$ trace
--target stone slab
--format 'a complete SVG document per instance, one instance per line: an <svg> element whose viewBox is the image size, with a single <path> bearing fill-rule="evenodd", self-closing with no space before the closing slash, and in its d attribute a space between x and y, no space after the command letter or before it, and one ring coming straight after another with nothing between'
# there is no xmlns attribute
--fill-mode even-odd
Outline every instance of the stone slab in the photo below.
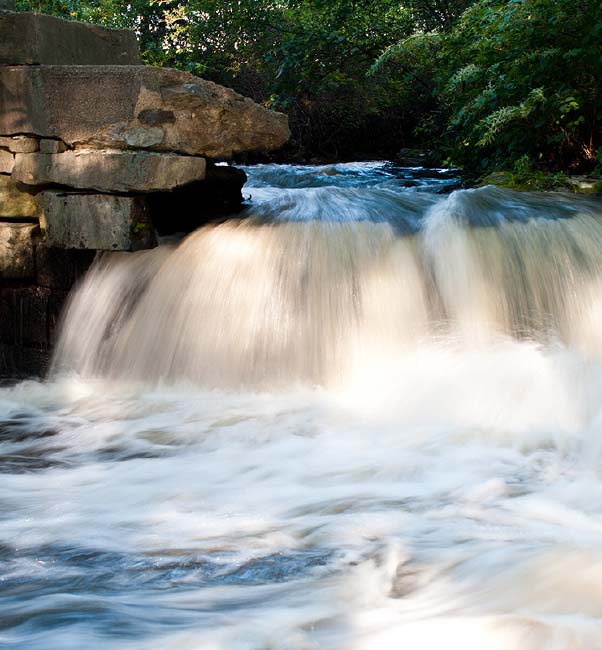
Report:
<svg viewBox="0 0 602 650"><path fill-rule="evenodd" d="M7 149L13 153L30 153L38 151L39 147L39 143L38 138L27 136L0 136L0 147Z"/></svg>
<svg viewBox="0 0 602 650"><path fill-rule="evenodd" d="M58 185L73 188L119 193L167 191L205 178L206 162L203 158L151 152L103 151L70 151L59 154L16 154L13 172L14 181L30 186L39 186Z"/></svg>
<svg viewBox="0 0 602 650"><path fill-rule="evenodd" d="M33 234L39 228L35 224L11 222L0 222L0 280L21 280L34 277L35 269Z"/></svg>
<svg viewBox="0 0 602 650"><path fill-rule="evenodd" d="M91 65L119 65L140 64L139 47L134 33L126 30L116 30L31 12L19 13L0 11L0 64L8 64Z"/></svg>
<svg viewBox="0 0 602 650"><path fill-rule="evenodd" d="M33 134L47 138L61 138L71 148L146 149L156 151L170 151L225 160L238 152L264 152L280 148L289 138L288 118L283 114L268 110L228 89L185 72L170 69L144 66L0 66L0 134Z"/></svg>
<svg viewBox="0 0 602 650"><path fill-rule="evenodd" d="M0 149L0 174L11 174L13 170L14 164L14 157L11 152Z"/></svg>
<svg viewBox="0 0 602 650"><path fill-rule="evenodd" d="M10 176L0 175L0 219L34 219L38 217L38 206L34 197L28 193L18 189L15 183Z"/></svg>
<svg viewBox="0 0 602 650"><path fill-rule="evenodd" d="M73 194L54 191L46 191L37 196L42 210L41 223L46 246L50 248L128 251L152 247L156 242L145 201L143 197L127 197L103 194Z"/></svg>

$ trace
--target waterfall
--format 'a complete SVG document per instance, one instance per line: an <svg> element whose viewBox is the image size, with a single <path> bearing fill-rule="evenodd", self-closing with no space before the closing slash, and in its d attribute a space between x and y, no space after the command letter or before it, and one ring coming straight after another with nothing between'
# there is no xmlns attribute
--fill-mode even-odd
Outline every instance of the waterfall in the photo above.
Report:
<svg viewBox="0 0 602 650"><path fill-rule="evenodd" d="M0 387L0 569L0 644L37 650L165 650L372 650L456 648L468 650L591 650L602 646L602 201L564 194L521 194L492 187L463 191L452 172L398 169L383 163L312 167L266 165L248 168L247 207L238 217L162 243L154 251L103 254L75 289L63 318L50 377Z"/></svg>
<svg viewBox="0 0 602 650"><path fill-rule="evenodd" d="M594 358L602 355L602 338L596 325L602 312L602 207L592 200L568 196L525 195L492 187L456 191L446 196L425 192L408 192L382 183L361 187L252 188L260 197L241 218L202 228L180 242L133 254L111 253L101 257L75 292L66 312L54 360L54 373L70 368L81 375L152 381L186 379L207 387L270 386L301 382L329 385L343 380L347 373L375 355L392 356L425 341L446 339L462 346L482 345L507 337L547 345L560 342Z"/></svg>

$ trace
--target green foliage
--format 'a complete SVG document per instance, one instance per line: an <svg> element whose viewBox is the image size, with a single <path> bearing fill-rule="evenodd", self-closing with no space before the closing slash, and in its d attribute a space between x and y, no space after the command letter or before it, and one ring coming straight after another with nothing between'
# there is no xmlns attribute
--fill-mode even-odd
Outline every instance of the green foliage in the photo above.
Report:
<svg viewBox="0 0 602 650"><path fill-rule="evenodd" d="M410 0L407 5L411 13L414 28L405 38L387 47L375 61L370 69L369 74L397 80L400 85L399 94L404 103L406 121L411 128L415 144L438 150L440 160L458 165L456 152L446 136L446 130L449 111L442 101L443 87L447 86L455 71L456 83L462 83L462 78L474 73L471 65L464 66L463 70L453 71L447 59L447 45L451 33L461 15L475 0Z"/></svg>
<svg viewBox="0 0 602 650"><path fill-rule="evenodd" d="M449 18L427 22L426 18L442 5L434 0L425 4L421 3L424 28L387 49L373 67L410 84L412 78L423 82L415 85L414 95L420 108L421 121L432 129L431 138L440 145L442 156L450 155L453 162L478 175L492 170L510 168L515 160L527 156L532 165L550 169L592 170L602 139L602 3L596 0L482 0L470 3L443 3L450 9Z"/></svg>
<svg viewBox="0 0 602 650"><path fill-rule="evenodd" d="M17 7L137 31L145 63L181 68L229 86L266 105L289 113L296 155L303 157L349 158L364 155L390 155L402 146L425 146L477 176L498 169L509 169L525 157L534 169L602 170L602 2L596 0L318 0L21 0Z"/></svg>
<svg viewBox="0 0 602 650"><path fill-rule="evenodd" d="M525 154L514 163L514 169L509 175L509 180L507 186L513 189L536 191L565 190L569 188L568 177L563 172L559 172L551 174L540 170L535 170L528 155Z"/></svg>
<svg viewBox="0 0 602 650"><path fill-rule="evenodd" d="M602 136L602 4L597 0L481 0L465 12L447 38L440 55L450 63L438 71L443 103L449 114L449 135L452 139L457 161L472 168L486 170L507 166L512 161L527 155L530 162L552 168L591 167Z"/></svg>
<svg viewBox="0 0 602 650"><path fill-rule="evenodd" d="M412 30L412 21L396 0L365 0L361 3L350 0L327 2L313 0L290 2L284 15L285 36L267 61L276 72L271 105L275 108L287 111L291 117L294 133L305 155L317 153L333 158L354 156L358 149L371 147L378 137L389 146L398 139L392 133L401 122L401 101L398 80L365 76L366 72L383 49Z"/></svg>

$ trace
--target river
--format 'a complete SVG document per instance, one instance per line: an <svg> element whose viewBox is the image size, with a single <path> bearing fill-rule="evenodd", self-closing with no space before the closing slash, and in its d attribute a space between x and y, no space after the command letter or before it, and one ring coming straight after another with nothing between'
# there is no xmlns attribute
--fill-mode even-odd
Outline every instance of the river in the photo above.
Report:
<svg viewBox="0 0 602 650"><path fill-rule="evenodd" d="M563 194L520 194L493 187L452 191L457 181L450 172L399 169L382 162L314 167L265 165L248 168L247 209L236 219L200 229L182 241L166 240L154 251L103 256L75 290L66 311L49 377L0 387L0 645L31 650L102 649L147 650L431 650L593 650L602 644L602 202Z"/></svg>

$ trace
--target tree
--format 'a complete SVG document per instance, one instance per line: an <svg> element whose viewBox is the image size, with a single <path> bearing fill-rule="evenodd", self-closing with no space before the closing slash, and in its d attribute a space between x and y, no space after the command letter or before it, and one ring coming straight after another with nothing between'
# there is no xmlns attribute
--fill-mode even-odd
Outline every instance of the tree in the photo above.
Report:
<svg viewBox="0 0 602 650"><path fill-rule="evenodd" d="M507 166L525 156L533 163L553 168L592 168L602 137L602 7L598 0L485 0L471 7L462 17L446 45L445 54L454 65L442 78L447 77L443 92L450 111L449 124L458 159L473 168L483 170Z"/></svg>
<svg viewBox="0 0 602 650"><path fill-rule="evenodd" d="M181 68L229 86L265 105L289 113L296 156L353 157L358 150L377 156L384 146L389 153L395 150L395 142L403 139L404 121L398 81L388 78L367 78L365 73L381 50L410 33L414 27L409 14L397 0L188 0L181 2L166 0L135 0L125 3L114 0L19 0L19 8L38 10L68 18L133 29L139 36L143 58L146 63Z"/></svg>

